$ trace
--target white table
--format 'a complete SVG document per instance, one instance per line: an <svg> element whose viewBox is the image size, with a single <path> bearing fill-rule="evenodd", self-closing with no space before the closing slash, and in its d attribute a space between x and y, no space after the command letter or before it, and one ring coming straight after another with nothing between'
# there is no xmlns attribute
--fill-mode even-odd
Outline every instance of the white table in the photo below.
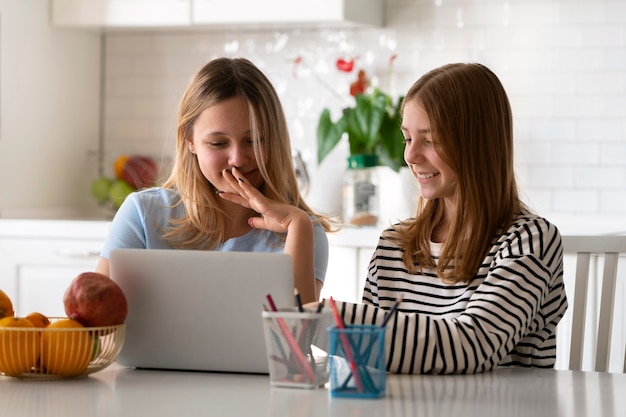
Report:
<svg viewBox="0 0 626 417"><path fill-rule="evenodd" d="M327 388L313 390L271 387L268 376L164 371L134 370L113 365L106 369L86 377L68 380L22 380L0 377L0 415L13 417L48 416L78 417L109 416L155 417L234 416L300 416L305 417L328 416L364 416L425 417L434 416L495 417L590 416L617 417L626 415L626 374L594 373L531 369L502 369L482 374L458 376L422 376L392 375L388 377L387 392L385 398L365 400L330 398Z"/></svg>

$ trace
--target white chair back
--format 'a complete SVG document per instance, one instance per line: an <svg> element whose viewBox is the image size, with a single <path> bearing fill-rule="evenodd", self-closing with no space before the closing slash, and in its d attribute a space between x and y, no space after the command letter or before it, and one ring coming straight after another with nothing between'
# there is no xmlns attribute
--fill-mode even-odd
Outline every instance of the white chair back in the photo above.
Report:
<svg viewBox="0 0 626 417"><path fill-rule="evenodd" d="M574 294L568 294L572 324L569 355L569 370L582 370L585 333L585 325L588 316L597 318L597 337L595 345L595 371L605 372L609 371L609 364L613 323L615 312L616 285L618 274L618 262L620 254L626 256L626 236L606 235L608 236L563 236L564 255L576 255L576 262L574 286ZM602 275L599 302L599 313L587 312L587 301L589 289L599 285L600 271ZM626 343L619 346L620 350L619 354L624 357L623 372L626 372ZM564 275L566 280L572 275L565 265ZM618 322L623 327L626 317L619 317ZM603 260L602 269L599 265Z"/></svg>

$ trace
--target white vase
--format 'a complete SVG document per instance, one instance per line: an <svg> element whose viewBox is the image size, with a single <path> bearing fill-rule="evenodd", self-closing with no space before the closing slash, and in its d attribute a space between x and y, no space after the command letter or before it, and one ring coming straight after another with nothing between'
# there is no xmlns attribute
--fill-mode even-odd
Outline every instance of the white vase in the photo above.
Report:
<svg viewBox="0 0 626 417"><path fill-rule="evenodd" d="M389 168L380 166L378 170L380 207L379 226L384 227L415 215L416 204L419 193L419 188L417 182L411 173L409 167L402 167L398 173Z"/></svg>

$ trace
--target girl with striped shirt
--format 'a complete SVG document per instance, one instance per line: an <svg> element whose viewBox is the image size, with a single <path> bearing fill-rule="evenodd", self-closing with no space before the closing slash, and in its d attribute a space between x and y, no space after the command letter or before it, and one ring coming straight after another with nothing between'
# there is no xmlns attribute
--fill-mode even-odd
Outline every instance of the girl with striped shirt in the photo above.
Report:
<svg viewBox="0 0 626 417"><path fill-rule="evenodd" d="M396 314L386 327L387 370L394 373L472 373L486 371L498 366L554 367L556 352L556 327L568 306L564 290L561 236L556 227L530 210L520 199L514 172L512 115L507 95L497 76L482 64L448 64L424 75L409 90L403 102L401 128L405 137L405 159L421 190L415 217L400 222L383 231L369 265L362 304L335 302L345 322L352 324L380 324L386 312L401 295L402 299Z"/></svg>

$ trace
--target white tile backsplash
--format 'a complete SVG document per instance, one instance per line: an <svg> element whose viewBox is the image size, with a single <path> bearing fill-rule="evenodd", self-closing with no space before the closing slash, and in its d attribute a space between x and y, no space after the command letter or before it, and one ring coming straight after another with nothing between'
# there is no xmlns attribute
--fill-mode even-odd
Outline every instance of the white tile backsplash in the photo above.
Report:
<svg viewBox="0 0 626 417"><path fill-rule="evenodd" d="M602 117L602 115L597 116L592 118L578 117L577 124L576 139L583 141L595 141L602 142L606 141L624 143L626 142L624 134L624 128L626 124L624 119ZM578 100L582 106L586 102L582 98ZM626 165L626 160L622 162Z"/></svg>
<svg viewBox="0 0 626 417"><path fill-rule="evenodd" d="M626 161L626 141L622 141L618 143L606 143L600 144L600 163L603 164L619 166L624 167L626 164L623 162Z"/></svg>
<svg viewBox="0 0 626 417"><path fill-rule="evenodd" d="M552 161L556 164L575 165L582 166L592 164L597 164L599 161L599 144L585 140L583 141L576 141L576 143L568 142L553 143L553 149L555 157Z"/></svg>
<svg viewBox="0 0 626 417"><path fill-rule="evenodd" d="M615 0L508 0L386 0L386 27L354 30L268 30L256 32L229 31L185 32L135 32L107 34L105 54L105 141L108 154L140 152L156 155L169 154L173 148L177 106L188 80L199 67L212 58L223 55L248 57L265 71L279 92L290 125L293 146L301 151L311 177L309 202L322 211L339 212L340 186L347 150L342 146L319 168L316 162L316 123L322 108L329 107L336 116L348 98L348 86L356 74L339 73L333 63L341 56L358 56L357 67L366 69L373 82L393 95L402 95L421 74L437 66L455 61L477 61L488 65L498 74L510 95L515 121L518 176L523 193L537 210L564 215L626 215L626 32L626 2ZM397 54L391 77L387 77L387 61L392 54ZM303 57L303 63L295 67L295 57Z"/></svg>
<svg viewBox="0 0 626 417"><path fill-rule="evenodd" d="M560 190L555 192L553 206L555 211L576 214L589 214L596 213L599 209L599 191L579 189L581 190Z"/></svg>
<svg viewBox="0 0 626 417"><path fill-rule="evenodd" d="M525 184L530 189L535 188L543 189L548 188L556 192L571 189L575 186L576 170L575 168L564 165L551 164L553 165L530 165L527 174Z"/></svg>
<svg viewBox="0 0 626 417"><path fill-rule="evenodd" d="M582 165L576 169L575 187L581 189L594 189L599 191L606 190L610 191L620 189L626 189L626 167L609 167L596 164L597 165ZM599 176L602 180L598 181Z"/></svg>
<svg viewBox="0 0 626 417"><path fill-rule="evenodd" d="M602 207L615 208L612 212L608 209L605 209L606 212L610 214L619 213L623 213L623 208L626 203L626 191L622 190L623 191L600 191L600 206ZM621 225L622 230L626 231L626 223Z"/></svg>

